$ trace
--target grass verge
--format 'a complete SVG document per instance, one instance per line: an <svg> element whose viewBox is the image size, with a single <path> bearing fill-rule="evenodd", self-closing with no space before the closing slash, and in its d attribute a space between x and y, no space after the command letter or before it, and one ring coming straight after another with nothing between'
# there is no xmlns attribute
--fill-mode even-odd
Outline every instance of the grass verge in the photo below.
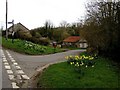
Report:
<svg viewBox="0 0 120 90"><path fill-rule="evenodd" d="M38 87L47 88L120 88L120 82L119 84L120 77L119 79L120 73L115 65L112 64L114 63L108 60L109 59L102 58L98 58L96 61L95 67L91 67L83 68L84 75L80 78L79 79L80 74L76 72L75 71L73 67L73 66L70 65L65 62L60 63L52 65L49 67L44 71L43 71L42 75L40 75L38 83Z"/></svg>
<svg viewBox="0 0 120 90"><path fill-rule="evenodd" d="M18 39L14 39L14 43L13 44L11 39L6 40L5 38L2 38L2 46L4 47L15 51L18 52L31 55L36 55L45 54L43 55L48 54L56 53L61 52L62 52L62 50L57 48L54 50L54 48L47 46L40 45L32 43L33 42L30 42L26 41L28 42Z"/></svg>

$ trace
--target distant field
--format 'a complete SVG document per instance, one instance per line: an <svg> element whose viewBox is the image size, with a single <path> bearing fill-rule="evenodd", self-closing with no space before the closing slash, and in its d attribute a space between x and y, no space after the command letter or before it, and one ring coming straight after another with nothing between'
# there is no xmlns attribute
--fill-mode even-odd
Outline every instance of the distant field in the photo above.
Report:
<svg viewBox="0 0 120 90"><path fill-rule="evenodd" d="M58 48L55 49L51 47L47 46L46 46L35 44L31 42L23 40L18 39L14 39L14 43L12 43L12 39L5 40L7 39L3 38L2 39L2 46L9 49L13 50L17 52L31 55L35 55L46 54L50 54L55 53L62 52L62 50Z"/></svg>

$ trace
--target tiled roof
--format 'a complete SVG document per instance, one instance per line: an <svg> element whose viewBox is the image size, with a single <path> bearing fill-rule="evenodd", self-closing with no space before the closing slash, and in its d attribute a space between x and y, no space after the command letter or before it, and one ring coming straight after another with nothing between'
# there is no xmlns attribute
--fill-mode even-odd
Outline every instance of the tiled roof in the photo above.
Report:
<svg viewBox="0 0 120 90"><path fill-rule="evenodd" d="M76 42L80 40L80 36L71 36L63 40L65 42Z"/></svg>

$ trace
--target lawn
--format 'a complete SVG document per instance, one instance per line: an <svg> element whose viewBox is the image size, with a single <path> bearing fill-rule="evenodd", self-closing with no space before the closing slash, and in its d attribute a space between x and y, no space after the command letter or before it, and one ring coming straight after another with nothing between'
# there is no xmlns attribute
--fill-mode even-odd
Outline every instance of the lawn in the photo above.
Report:
<svg viewBox="0 0 120 90"><path fill-rule="evenodd" d="M69 64L66 62L64 62L56 64L50 66L45 70L43 72L39 77L38 83L38 87L47 88L120 88L120 82L119 84L120 77L119 79L120 72L118 72L118 69L115 63L111 61L110 61L107 59L99 57L95 62L96 62L94 67L87 67L87 68L85 67L82 69L84 73L85 74L81 77L80 73L76 72L73 66Z"/></svg>
<svg viewBox="0 0 120 90"><path fill-rule="evenodd" d="M18 52L31 55L37 55L46 54L50 54L60 52L62 52L62 50L57 48L55 49L51 47L47 46L46 46L35 44L31 42L23 40L18 39L14 39L14 43L13 44L11 39L6 40L5 38L2 38L2 46L4 47L15 51Z"/></svg>

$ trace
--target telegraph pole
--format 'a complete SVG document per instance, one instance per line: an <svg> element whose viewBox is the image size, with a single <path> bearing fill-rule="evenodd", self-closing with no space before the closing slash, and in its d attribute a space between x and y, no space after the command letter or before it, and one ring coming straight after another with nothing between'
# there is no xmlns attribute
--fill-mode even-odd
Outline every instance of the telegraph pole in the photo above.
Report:
<svg viewBox="0 0 120 90"><path fill-rule="evenodd" d="M8 10L8 4L7 0L6 1L6 41L8 38L8 33L7 26L7 22Z"/></svg>

